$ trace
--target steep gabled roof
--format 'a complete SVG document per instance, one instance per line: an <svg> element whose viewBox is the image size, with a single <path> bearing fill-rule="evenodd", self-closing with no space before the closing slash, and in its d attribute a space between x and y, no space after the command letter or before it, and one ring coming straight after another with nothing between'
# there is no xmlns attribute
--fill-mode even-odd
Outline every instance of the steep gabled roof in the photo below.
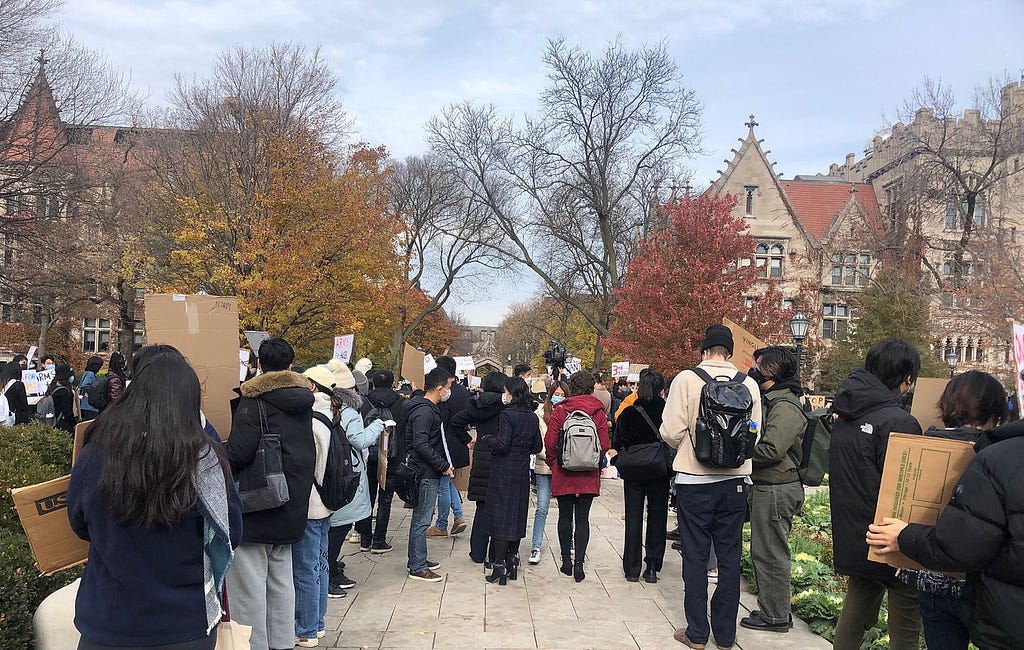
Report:
<svg viewBox="0 0 1024 650"><path fill-rule="evenodd" d="M45 72L46 59L41 54L37 73L16 110L9 120L0 129L0 151L5 161L26 162L52 156L67 144L67 135L61 124L59 112Z"/></svg>
<svg viewBox="0 0 1024 650"><path fill-rule="evenodd" d="M881 220L876 196L872 185L868 183L855 183L827 178L819 180L799 180L781 181L780 184L795 212L798 219L816 243L820 243L825 237L835 220L845 212L851 200L856 202L866 216L866 220L872 224L879 224Z"/></svg>

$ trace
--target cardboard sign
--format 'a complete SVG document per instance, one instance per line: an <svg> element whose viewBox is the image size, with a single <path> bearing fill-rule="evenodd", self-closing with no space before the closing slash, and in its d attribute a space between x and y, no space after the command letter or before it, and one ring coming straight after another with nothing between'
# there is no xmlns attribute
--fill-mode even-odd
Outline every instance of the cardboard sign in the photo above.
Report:
<svg viewBox="0 0 1024 650"><path fill-rule="evenodd" d="M611 363L611 376L614 378L629 376L630 362L624 360L624 362Z"/></svg>
<svg viewBox="0 0 1024 650"><path fill-rule="evenodd" d="M908 523L934 525L951 496L954 488L975 453L972 443L918 435L890 433L875 516L875 523L886 517L897 518ZM901 554L879 554L874 547L869 547L868 560L900 567L923 568Z"/></svg>
<svg viewBox="0 0 1024 650"><path fill-rule="evenodd" d="M231 426L230 400L235 396L233 390L239 386L238 327L238 306L236 298L201 295L146 294L145 299L145 336L149 344L159 343L173 345L186 357L198 376L202 387L202 411L224 440L228 437Z"/></svg>
<svg viewBox="0 0 1024 650"><path fill-rule="evenodd" d="M379 448L377 468L377 476L379 488L386 491L388 460L389 430L386 426L379 439Z"/></svg>
<svg viewBox="0 0 1024 650"><path fill-rule="evenodd" d="M826 407L827 400L826 396L822 395L805 395L808 405L813 409L821 409Z"/></svg>
<svg viewBox="0 0 1024 650"><path fill-rule="evenodd" d="M258 358L259 354L259 349L263 342L269 339L270 337L268 332L260 331L245 331L244 334L251 349Z"/></svg>
<svg viewBox="0 0 1024 650"><path fill-rule="evenodd" d="M72 530L67 513L67 492L70 476L65 476L54 480L26 487L13 489L11 493L37 566L43 574L48 575L60 570L81 564L88 559L88 543L80 539Z"/></svg>
<svg viewBox="0 0 1024 650"><path fill-rule="evenodd" d="M239 349L239 362L240 366L239 371L239 382L244 382L248 373L248 365L250 357L250 351L246 349Z"/></svg>
<svg viewBox="0 0 1024 650"><path fill-rule="evenodd" d="M1015 380L1017 387L1018 405L1024 404L1024 379L1021 378L1021 372L1024 371L1024 324L1014 322L1012 325L1012 335L1015 364Z"/></svg>
<svg viewBox="0 0 1024 650"><path fill-rule="evenodd" d="M335 337L334 342L334 351L333 358L339 360L344 363L348 363L351 358L354 342L354 334L349 334L344 336Z"/></svg>
<svg viewBox="0 0 1024 650"><path fill-rule="evenodd" d="M30 346L26 355L28 364L31 364L37 350L37 346L33 345L34 346Z"/></svg>
<svg viewBox="0 0 1024 650"><path fill-rule="evenodd" d="M473 356L461 356L457 357L453 357L456 363L456 372L462 372L467 371L471 373L475 371L476 368Z"/></svg>
<svg viewBox="0 0 1024 650"><path fill-rule="evenodd" d="M77 458L84 444L84 440L86 433L93 421L91 420L77 424L75 428L73 442L72 465L73 467L77 459Z"/></svg>
<svg viewBox="0 0 1024 650"><path fill-rule="evenodd" d="M941 412L938 405L939 400L949 382L949 378L930 378L920 377L916 380L912 403L911 414L919 423L924 432L930 427L943 428L944 424L941 417Z"/></svg>
<svg viewBox="0 0 1024 650"><path fill-rule="evenodd" d="M428 373L437 367L436 362L434 358L431 354L425 354L423 360L423 366L424 374Z"/></svg>
<svg viewBox="0 0 1024 650"><path fill-rule="evenodd" d="M477 376L470 376L469 379L470 388L475 388L479 389L482 385L482 378Z"/></svg>
<svg viewBox="0 0 1024 650"><path fill-rule="evenodd" d="M731 360L738 370L745 373L749 371L754 362L753 356L755 351L762 348L767 347L767 344L751 334L741 326L727 318L725 318L722 323L731 330L733 336L734 346L733 354Z"/></svg>
<svg viewBox="0 0 1024 650"><path fill-rule="evenodd" d="M639 381L639 373L631 373L627 375L627 382L630 383L638 383Z"/></svg>
<svg viewBox="0 0 1024 650"><path fill-rule="evenodd" d="M470 464L468 466L456 469L454 472L453 484L458 492L467 492L468 490L470 476L472 464L473 451L471 448L469 451Z"/></svg>
<svg viewBox="0 0 1024 650"><path fill-rule="evenodd" d="M401 375L412 384L414 389L422 389L424 385L424 360L425 354L410 345L406 343L404 348Z"/></svg>

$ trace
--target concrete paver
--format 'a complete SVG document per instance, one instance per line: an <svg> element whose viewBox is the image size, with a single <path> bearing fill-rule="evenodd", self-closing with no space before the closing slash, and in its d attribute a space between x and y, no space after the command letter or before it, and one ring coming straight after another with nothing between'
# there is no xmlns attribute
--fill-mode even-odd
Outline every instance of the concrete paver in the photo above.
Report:
<svg viewBox="0 0 1024 650"><path fill-rule="evenodd" d="M396 550L383 556L359 552L357 545L345 543L346 574L358 583L345 599L331 599L326 624L328 633L320 645L333 650L392 648L462 650L565 650L572 649L657 650L683 648L671 635L683 622L683 591L680 554L668 550L658 584L626 583L620 568L624 528L620 516L623 510L621 481L602 480L602 496L594 502L591 513L591 536L586 566L587 577L581 584L560 573L557 546L557 504L553 499L545 531L543 559L539 565L527 565L528 541L524 542L519 579L503 587L485 583L483 566L472 563L468 556L469 530L459 536L427 540L430 558L441 563L442 584L407 580L406 549L411 512L395 499L388 538ZM787 634L760 633L737 627L737 650L826 650L832 645L812 632L801 620L795 620L795 628ZM744 582L739 617L756 608L756 597L748 593ZM471 501L462 504L468 521L472 522L474 507ZM532 508L527 531L532 531Z"/></svg>

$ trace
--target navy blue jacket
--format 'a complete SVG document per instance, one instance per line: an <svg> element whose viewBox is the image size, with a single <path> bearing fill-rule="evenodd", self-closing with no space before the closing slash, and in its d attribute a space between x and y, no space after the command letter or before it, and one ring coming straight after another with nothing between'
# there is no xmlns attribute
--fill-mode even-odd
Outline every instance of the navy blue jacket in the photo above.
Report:
<svg viewBox="0 0 1024 650"><path fill-rule="evenodd" d="M102 464L93 444L85 444L73 469L67 495L68 516L72 527L79 537L90 542L88 560L76 600L75 624L84 638L95 643L116 646L143 646L181 643L206 637L207 631L204 579L203 538L204 522L197 506L174 526L147 528L114 522L96 492ZM242 522L240 502L231 480L229 506L231 543L236 547L241 541Z"/></svg>

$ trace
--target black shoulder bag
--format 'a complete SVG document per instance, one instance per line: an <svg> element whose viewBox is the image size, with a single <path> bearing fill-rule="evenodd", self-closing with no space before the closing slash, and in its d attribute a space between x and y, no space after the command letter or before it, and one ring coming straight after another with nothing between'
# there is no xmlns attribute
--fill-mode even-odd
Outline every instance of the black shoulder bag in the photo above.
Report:
<svg viewBox="0 0 1024 650"><path fill-rule="evenodd" d="M289 501L289 491L284 472L280 435L269 432L263 401L257 397L256 401L259 413L260 431L260 440L252 463L236 473L238 491L244 513L266 510L280 507Z"/></svg>
<svg viewBox="0 0 1024 650"><path fill-rule="evenodd" d="M637 481L647 481L666 478L670 474L675 452L667 444L659 440L655 442L632 445L621 450L615 457L615 466L622 478L626 480ZM644 419L656 435L660 437L659 429L640 405L634 403L633 406Z"/></svg>

